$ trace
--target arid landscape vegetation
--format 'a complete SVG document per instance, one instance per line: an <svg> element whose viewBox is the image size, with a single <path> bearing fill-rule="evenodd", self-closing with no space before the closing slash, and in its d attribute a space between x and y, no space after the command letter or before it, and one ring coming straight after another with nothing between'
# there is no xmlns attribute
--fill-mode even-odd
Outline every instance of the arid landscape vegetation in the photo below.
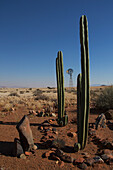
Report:
<svg viewBox="0 0 113 170"><path fill-rule="evenodd" d="M32 88L1 88L0 91L0 157L0 170L10 170L15 169L19 170L24 169L78 169L107 169L113 170L113 104L112 100L113 87L100 86L98 87L90 87L90 111L89 120L88 141L85 149L81 150L77 152L74 151L74 145L77 141L77 88L65 88L65 110L69 120L67 126L60 127L57 122L58 115L57 98L57 88L38 88L40 89ZM29 120L34 142L37 147L37 149L31 152L24 153L24 155L18 157L15 153L15 144L14 140L15 138L19 139L19 134L16 127L18 123L22 118L26 114ZM97 126L96 121L98 116L102 114L104 112L105 118L103 127L100 121Z"/></svg>

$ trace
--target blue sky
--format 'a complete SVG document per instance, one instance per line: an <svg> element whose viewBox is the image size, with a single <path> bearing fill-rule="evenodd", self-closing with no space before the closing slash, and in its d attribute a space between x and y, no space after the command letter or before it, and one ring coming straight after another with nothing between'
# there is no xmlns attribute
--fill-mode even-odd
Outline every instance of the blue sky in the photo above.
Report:
<svg viewBox="0 0 113 170"><path fill-rule="evenodd" d="M79 28L79 20L82 15L86 15L88 19L89 37L90 66L90 76L91 84L113 84L113 0L0 0L0 85L8 86L35 87L39 87L56 86L56 73L55 62L57 54L59 50L63 52L65 82L65 86L69 86L69 76L66 72L67 68L72 68L74 70L73 77L73 82L75 86L76 84L77 75L80 73L80 63L81 55L80 51Z"/></svg>

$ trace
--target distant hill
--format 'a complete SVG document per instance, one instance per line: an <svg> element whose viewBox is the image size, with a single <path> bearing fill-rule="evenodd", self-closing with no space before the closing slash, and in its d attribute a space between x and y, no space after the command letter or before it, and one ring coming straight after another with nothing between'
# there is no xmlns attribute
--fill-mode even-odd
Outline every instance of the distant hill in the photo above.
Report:
<svg viewBox="0 0 113 170"><path fill-rule="evenodd" d="M91 84L91 86L105 86L107 85L101 84Z"/></svg>

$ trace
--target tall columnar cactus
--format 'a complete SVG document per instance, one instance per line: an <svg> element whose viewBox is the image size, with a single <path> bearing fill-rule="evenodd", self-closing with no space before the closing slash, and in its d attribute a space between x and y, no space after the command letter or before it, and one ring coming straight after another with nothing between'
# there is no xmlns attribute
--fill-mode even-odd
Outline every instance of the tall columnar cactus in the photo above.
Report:
<svg viewBox="0 0 113 170"><path fill-rule="evenodd" d="M77 115L78 137L78 143L80 148L83 150L86 144L88 133L88 127L89 109L90 92L89 87L89 55L88 38L88 25L86 16L82 16L80 19L80 34L81 52L81 74L78 75L77 82ZM77 144L75 144L75 147L77 147Z"/></svg>
<svg viewBox="0 0 113 170"><path fill-rule="evenodd" d="M61 51L59 51L56 59L56 68L57 82L57 86L58 102L58 124L61 126L65 126L68 122L68 117L69 116L65 115L65 105L64 90L64 81L63 66L63 55Z"/></svg>

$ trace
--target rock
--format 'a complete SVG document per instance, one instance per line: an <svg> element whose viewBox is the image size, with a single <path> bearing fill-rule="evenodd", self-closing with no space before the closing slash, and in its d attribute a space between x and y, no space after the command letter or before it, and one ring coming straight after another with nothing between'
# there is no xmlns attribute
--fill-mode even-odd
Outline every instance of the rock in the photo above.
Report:
<svg viewBox="0 0 113 170"><path fill-rule="evenodd" d="M29 151L33 149L34 143L32 133L30 126L29 120L28 120L27 116L24 116L21 120L17 125L16 127L19 133L21 145L22 145L24 151Z"/></svg>
<svg viewBox="0 0 113 170"><path fill-rule="evenodd" d="M97 130L100 126L101 127L104 128L106 124L106 118L104 114L103 113L99 115L96 119L95 125Z"/></svg>
<svg viewBox="0 0 113 170"><path fill-rule="evenodd" d="M78 163L78 168L82 169L86 169L87 167L87 166L84 162L79 164Z"/></svg>
<svg viewBox="0 0 113 170"><path fill-rule="evenodd" d="M69 132L66 134L70 137L76 137L78 135L74 132Z"/></svg>
<svg viewBox="0 0 113 170"><path fill-rule="evenodd" d="M65 147L65 141L61 139L56 138L58 139L53 140L52 145L54 147L61 149Z"/></svg>
<svg viewBox="0 0 113 170"><path fill-rule="evenodd" d="M108 149L104 149L102 152L103 154L107 154L108 155L112 154L112 151Z"/></svg>
<svg viewBox="0 0 113 170"><path fill-rule="evenodd" d="M29 113L31 115L32 115L36 116L37 114L34 110L30 110Z"/></svg>
<svg viewBox="0 0 113 170"><path fill-rule="evenodd" d="M50 154L50 159L55 160L60 160L60 158L54 154L54 152Z"/></svg>
<svg viewBox="0 0 113 170"><path fill-rule="evenodd" d="M15 138L14 141L14 148L13 155L17 157L20 157L21 154L25 154L24 153L21 143L19 139Z"/></svg>
<svg viewBox="0 0 113 170"><path fill-rule="evenodd" d="M29 156L33 153L31 152L25 151L25 155L28 156Z"/></svg>
<svg viewBox="0 0 113 170"><path fill-rule="evenodd" d="M85 162L88 166L92 166L94 164L95 160L92 158L86 158Z"/></svg>
<svg viewBox="0 0 113 170"><path fill-rule="evenodd" d="M84 162L85 160L86 159L80 157L76 159L73 161L73 164L76 165Z"/></svg>
<svg viewBox="0 0 113 170"><path fill-rule="evenodd" d="M93 136L96 135L96 131L93 129L89 129L88 134L89 136Z"/></svg>
<svg viewBox="0 0 113 170"><path fill-rule="evenodd" d="M37 115L40 117L44 117L45 113L42 111Z"/></svg>
<svg viewBox="0 0 113 170"><path fill-rule="evenodd" d="M73 157L66 155L68 154L62 154L64 155L60 156L60 159L65 162L72 163L73 163L74 159Z"/></svg>
<svg viewBox="0 0 113 170"><path fill-rule="evenodd" d="M42 131L43 131L44 127L43 129L43 126L39 126L38 129Z"/></svg>
<svg viewBox="0 0 113 170"><path fill-rule="evenodd" d="M101 154L101 158L105 161L109 159L109 156L107 154L103 154L102 156Z"/></svg>
<svg viewBox="0 0 113 170"><path fill-rule="evenodd" d="M64 166L64 162L60 160L58 162L59 167L62 168Z"/></svg>
<svg viewBox="0 0 113 170"><path fill-rule="evenodd" d="M94 163L104 163L103 159L99 156L97 156L92 159L94 159Z"/></svg>
<svg viewBox="0 0 113 170"><path fill-rule="evenodd" d="M107 111L106 110L105 115L107 120L113 120L113 110L111 109Z"/></svg>
<svg viewBox="0 0 113 170"><path fill-rule="evenodd" d="M25 154L21 154L20 157L22 159L26 159L26 158Z"/></svg>
<svg viewBox="0 0 113 170"><path fill-rule="evenodd" d="M55 154L59 157L61 157L64 153L62 150L58 149L55 151Z"/></svg>
<svg viewBox="0 0 113 170"><path fill-rule="evenodd" d="M32 149L34 150L38 150L36 149L38 148L35 144Z"/></svg>
<svg viewBox="0 0 113 170"><path fill-rule="evenodd" d="M50 151L52 150L45 152L44 155L45 158L49 157L51 153L54 153L54 151Z"/></svg>
<svg viewBox="0 0 113 170"><path fill-rule="evenodd" d="M84 158L89 158L91 156L86 152L82 153L80 154L82 154Z"/></svg>
<svg viewBox="0 0 113 170"><path fill-rule="evenodd" d="M51 113L52 116L55 117L56 117L56 114L55 113Z"/></svg>

